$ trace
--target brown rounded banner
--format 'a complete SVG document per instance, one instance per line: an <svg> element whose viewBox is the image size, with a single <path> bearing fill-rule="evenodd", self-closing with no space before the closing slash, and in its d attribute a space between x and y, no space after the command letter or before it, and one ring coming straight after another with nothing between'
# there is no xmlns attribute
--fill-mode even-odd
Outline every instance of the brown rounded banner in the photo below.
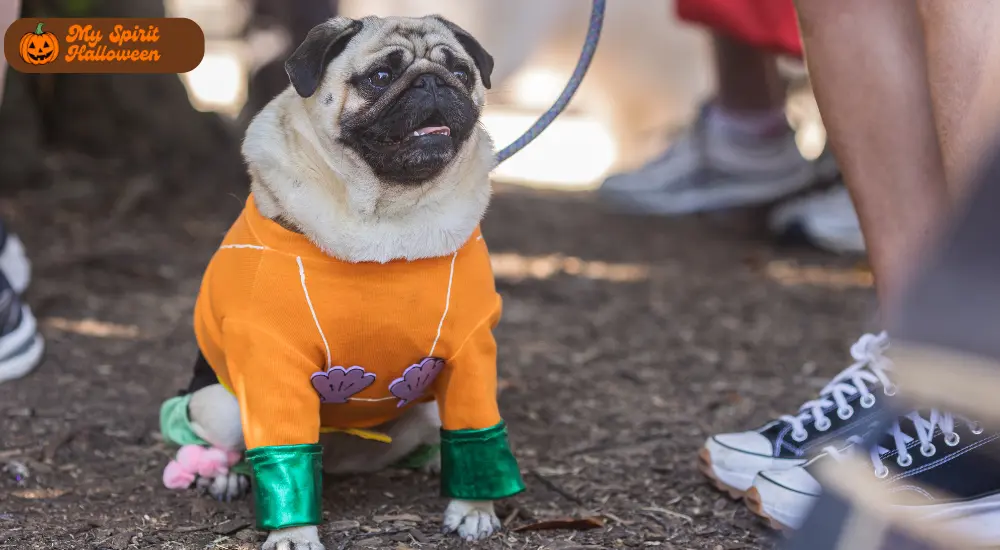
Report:
<svg viewBox="0 0 1000 550"><path fill-rule="evenodd" d="M185 18L27 18L17 20L8 28L4 37L4 54L11 67L24 73L182 73L190 71L199 65L205 54L205 38L203 30L192 20Z"/></svg>

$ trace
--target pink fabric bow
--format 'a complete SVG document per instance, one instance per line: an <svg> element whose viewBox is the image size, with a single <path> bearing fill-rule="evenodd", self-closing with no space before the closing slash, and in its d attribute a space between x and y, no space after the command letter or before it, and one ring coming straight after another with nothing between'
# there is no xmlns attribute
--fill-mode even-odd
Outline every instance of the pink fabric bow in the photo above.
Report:
<svg viewBox="0 0 1000 550"><path fill-rule="evenodd" d="M163 481L165 486L170 489L185 489L190 487L194 482L197 476L212 478L227 474L230 468L240 460L241 454L235 451L228 451L213 447L204 447L192 444L183 446L178 450L175 460L170 461L163 472Z"/></svg>

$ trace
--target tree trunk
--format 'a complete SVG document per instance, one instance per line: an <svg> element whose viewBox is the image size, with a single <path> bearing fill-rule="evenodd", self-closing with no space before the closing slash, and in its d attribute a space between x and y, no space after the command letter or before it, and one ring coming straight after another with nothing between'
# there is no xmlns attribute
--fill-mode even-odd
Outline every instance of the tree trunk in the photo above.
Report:
<svg viewBox="0 0 1000 550"><path fill-rule="evenodd" d="M67 149L103 159L119 159L128 172L156 172L158 180L171 184L190 177L191 172L203 174L208 170L219 177L238 178L243 171L238 149L239 139L234 126L213 113L198 112L191 104L185 88L178 75L98 75L78 74L28 75L11 71L0 115L0 134L5 145L0 152L0 180L9 185L34 181L42 170L45 149ZM26 17L61 16L112 17L164 17L164 0L26 0L21 14Z"/></svg>

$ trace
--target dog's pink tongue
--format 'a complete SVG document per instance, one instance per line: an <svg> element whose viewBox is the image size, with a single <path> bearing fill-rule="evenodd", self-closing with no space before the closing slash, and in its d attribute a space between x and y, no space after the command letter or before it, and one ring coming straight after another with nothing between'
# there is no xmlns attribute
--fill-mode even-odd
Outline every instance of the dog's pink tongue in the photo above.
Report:
<svg viewBox="0 0 1000 550"><path fill-rule="evenodd" d="M414 131L413 134L415 136L420 136L432 134L438 134L443 135L450 136L450 128L443 126L431 126L427 127L424 127Z"/></svg>

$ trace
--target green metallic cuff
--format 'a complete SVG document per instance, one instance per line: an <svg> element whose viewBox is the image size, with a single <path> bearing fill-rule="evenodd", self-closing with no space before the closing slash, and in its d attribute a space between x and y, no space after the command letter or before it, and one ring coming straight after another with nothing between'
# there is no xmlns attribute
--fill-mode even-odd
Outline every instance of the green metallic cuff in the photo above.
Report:
<svg viewBox="0 0 1000 550"><path fill-rule="evenodd" d="M449 431L441 429L441 488L443 496L467 500L494 500L508 497L519 493L525 489L518 465L509 447L505 422L501 422L491 428Z"/></svg>
<svg viewBox="0 0 1000 550"><path fill-rule="evenodd" d="M322 479L322 447L317 444L258 447L245 453L252 470L252 481L256 510L257 528L270 531L297 526L317 525L321 523Z"/></svg>

